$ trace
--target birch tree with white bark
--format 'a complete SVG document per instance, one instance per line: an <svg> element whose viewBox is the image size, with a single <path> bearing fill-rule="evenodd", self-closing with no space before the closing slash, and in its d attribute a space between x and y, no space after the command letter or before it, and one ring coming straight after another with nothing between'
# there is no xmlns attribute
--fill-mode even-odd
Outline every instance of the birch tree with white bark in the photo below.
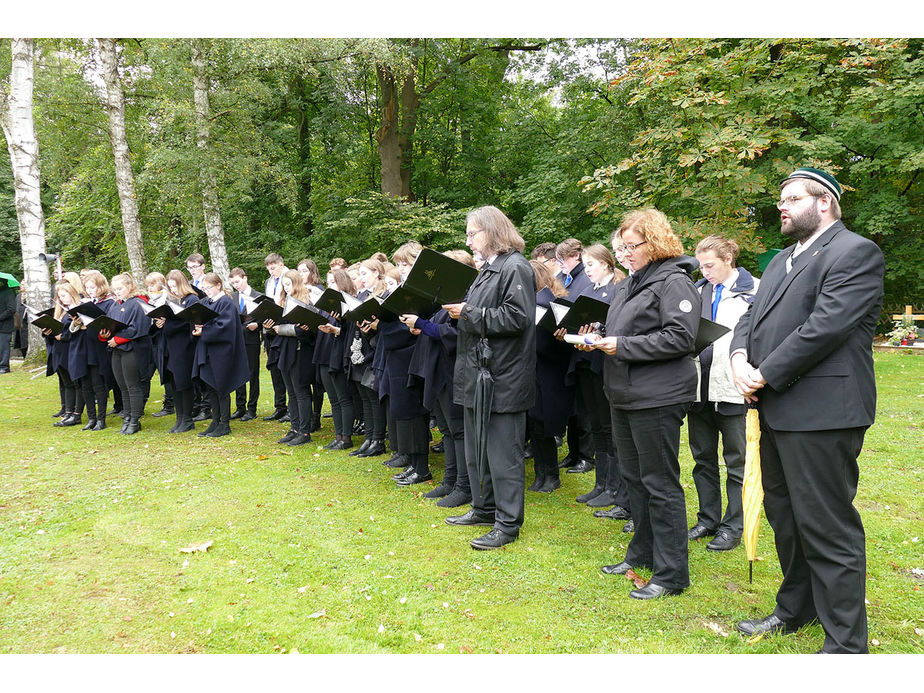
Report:
<svg viewBox="0 0 924 693"><path fill-rule="evenodd" d="M11 43L12 53L12 67L9 78L0 82L0 123L6 140L14 178L15 202L22 252L24 276L22 285L26 304L35 309L44 309L51 304L51 289L48 265L38 256L46 251L45 222L40 195L40 174L38 144L35 132L33 114L34 68L34 43L32 39L13 39ZM30 328L29 354L44 350L44 341L38 328Z"/></svg>
<svg viewBox="0 0 924 693"><path fill-rule="evenodd" d="M147 272L138 204L125 127L125 100L123 87L119 72L119 57L114 39L97 39L102 77L106 87L106 108L108 116L110 140L113 152L117 186L127 250L131 271L137 282L142 283Z"/></svg>
<svg viewBox="0 0 924 693"><path fill-rule="evenodd" d="M209 78L200 40L195 39L191 42L195 114L197 131L196 142L199 154L199 182L201 190L205 223L212 268L226 284L229 279L230 271L220 210L217 181L214 171L209 140L210 135L209 124L211 116L208 92Z"/></svg>

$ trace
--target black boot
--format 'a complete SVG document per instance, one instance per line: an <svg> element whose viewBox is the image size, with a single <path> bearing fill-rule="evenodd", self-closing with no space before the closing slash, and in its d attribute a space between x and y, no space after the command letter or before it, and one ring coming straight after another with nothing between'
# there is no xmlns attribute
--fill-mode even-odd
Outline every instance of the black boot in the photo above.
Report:
<svg viewBox="0 0 924 693"><path fill-rule="evenodd" d="M297 446L305 444L311 442L311 435L307 432L300 432L286 444L292 446Z"/></svg>
<svg viewBox="0 0 924 693"><path fill-rule="evenodd" d="M309 431L312 433L321 430L321 416L320 412L313 414L311 425Z"/></svg>
<svg viewBox="0 0 924 693"><path fill-rule="evenodd" d="M373 457L382 455L386 453L385 445L383 440L372 440L369 447L358 457Z"/></svg>
<svg viewBox="0 0 924 693"><path fill-rule="evenodd" d="M97 423L97 418L88 418L88 422L85 426L80 429L83 431L94 430Z"/></svg>
<svg viewBox="0 0 924 693"><path fill-rule="evenodd" d="M550 493L561 487L560 474L557 458L557 450L554 446L554 439L552 442L553 446L542 453L545 470L545 478L542 485L538 490L544 493Z"/></svg>
<svg viewBox="0 0 924 693"><path fill-rule="evenodd" d="M370 438L366 438L360 446L354 450L349 453L349 456L361 456L369 447L372 442Z"/></svg>
<svg viewBox="0 0 924 693"><path fill-rule="evenodd" d="M407 467L410 463L406 454L395 452L391 458L382 463L386 466L392 468L400 468Z"/></svg>
<svg viewBox="0 0 924 693"><path fill-rule="evenodd" d="M125 435L129 435L137 433L141 430L141 425L138 417L129 417L126 426L122 432Z"/></svg>
<svg viewBox="0 0 924 693"><path fill-rule="evenodd" d="M93 429L94 431L98 431L106 429L106 422L104 417L102 418L98 418L95 425Z"/></svg>
<svg viewBox="0 0 924 693"><path fill-rule="evenodd" d="M533 483L529 486L527 490L537 492L535 491L540 491L546 479L545 468L545 463L536 456L534 458L534 468L535 478Z"/></svg>
<svg viewBox="0 0 924 693"><path fill-rule="evenodd" d="M219 424L219 421L217 417L214 417L207 428L199 432L197 436L203 437L207 437L217 429Z"/></svg>

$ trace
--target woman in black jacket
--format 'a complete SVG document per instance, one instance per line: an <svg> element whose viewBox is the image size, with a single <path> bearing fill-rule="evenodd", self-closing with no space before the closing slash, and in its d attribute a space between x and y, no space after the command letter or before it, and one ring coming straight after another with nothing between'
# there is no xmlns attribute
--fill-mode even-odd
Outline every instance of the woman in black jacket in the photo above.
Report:
<svg viewBox="0 0 924 693"><path fill-rule="evenodd" d="M156 343L159 368L164 385L173 393L176 418L175 424L167 433L181 433L190 431L195 429L192 416L194 393L192 375L193 361L196 347L190 323L173 317L155 319L154 323L161 333ZM173 269L166 276L167 295L166 300L175 303L181 308L185 308L199 300L198 296L181 270Z"/></svg>
<svg viewBox="0 0 924 693"><path fill-rule="evenodd" d="M649 599L681 593L689 584L687 532L684 493L680 484L679 451L680 429L685 415L696 394L697 375L692 356L699 319L699 295L688 272L693 266L664 214L652 208L628 213L613 238L614 251L625 252L632 271L630 278L618 284L607 316L606 337L597 340L592 348L604 351L604 387L611 407L612 423L621 468L628 486L635 531L623 562L602 568L606 574L625 574L630 568L645 567L654 570L649 584L630 593L632 598Z"/></svg>
<svg viewBox="0 0 924 693"><path fill-rule="evenodd" d="M105 339L112 350L112 366L114 375L122 395L124 423L120 432L124 434L134 434L141 430L140 420L144 407L144 381L149 380L154 370L153 350L150 336L151 322L141 305L146 299L140 292L132 276L126 272L112 278L111 287L116 299L109 308L109 316L125 324L125 328L114 334L105 329L100 331L100 339Z"/></svg>
<svg viewBox="0 0 924 693"><path fill-rule="evenodd" d="M328 324L320 326L314 353L314 358L322 382L331 404L335 434L335 439L324 447L333 450L352 449L353 399L349 386L346 367L345 338L342 334L342 325L338 319L330 318ZM328 287L351 296L355 295L355 288L346 270L338 269L328 273Z"/></svg>
<svg viewBox="0 0 924 693"><path fill-rule="evenodd" d="M515 541L523 524L525 488L524 449L526 413L533 405L535 397L535 323L536 295L533 269L521 252L526 244L510 220L496 207L486 205L467 214L466 243L484 263L464 302L442 306L457 323L459 332L454 381L454 401L464 407L466 460L473 492L473 508L465 515L447 518L447 523L455 525L493 525L491 532L470 542L475 549L494 549ZM487 366L493 380L493 394L488 421L484 427L476 426L475 396L479 367L478 345L483 335L491 351ZM487 468L479 479L475 432L480 434L485 443Z"/></svg>

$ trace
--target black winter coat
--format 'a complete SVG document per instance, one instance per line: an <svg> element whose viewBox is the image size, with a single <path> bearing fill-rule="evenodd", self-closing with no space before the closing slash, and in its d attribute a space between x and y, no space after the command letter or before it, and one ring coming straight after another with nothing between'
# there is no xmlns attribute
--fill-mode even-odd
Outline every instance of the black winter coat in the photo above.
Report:
<svg viewBox="0 0 924 693"><path fill-rule="evenodd" d="M491 412L508 413L529 411L535 401L536 336L535 319L536 294L534 272L528 261L520 252L512 251L497 256L491 264L484 267L470 288L458 321L458 346L454 377L454 402L468 408L474 408L475 384L479 366L475 349L483 326L492 352L489 368L495 382Z"/></svg>
<svg viewBox="0 0 924 693"><path fill-rule="evenodd" d="M243 330L237 307L226 294L222 293L215 299L203 299L203 303L219 314L203 325L201 335L197 341L193 364L192 376L199 378L218 393L219 397L224 397L249 381L250 374L243 336Z"/></svg>
<svg viewBox="0 0 924 693"><path fill-rule="evenodd" d="M616 284L614 297L607 315L606 336L618 338L616 355L604 357L604 389L612 407L619 409L644 409L693 402L696 394L697 374L692 355L700 316L700 298L689 273L689 259L682 256L650 263L638 273Z"/></svg>
<svg viewBox="0 0 924 693"><path fill-rule="evenodd" d="M134 351L140 380L145 381L150 379L154 372L155 366L152 340L149 334L152 323L140 304L145 300L138 296L133 296L120 303L116 300L112 301L107 311L109 316L127 325L113 336L129 340L116 346L115 350L128 351Z"/></svg>
<svg viewBox="0 0 924 693"><path fill-rule="evenodd" d="M543 434L547 436L564 435L568 418L572 415L575 390L573 383L566 382L566 374L572 358L572 352L578 351L569 344L556 339L552 333L544 329L536 329L536 351L537 355L535 375L537 387L535 405L529 411L530 418L541 422ZM537 304L548 308L555 296L549 289L544 289L536 294Z"/></svg>
<svg viewBox="0 0 924 693"><path fill-rule="evenodd" d="M196 344L192 334L192 326L187 321L167 317L159 337L155 340L157 348L157 364L163 381L166 371L169 371L176 391L183 391L193 386L192 373ZM196 294L189 294L180 301L180 305L185 308L199 300Z"/></svg>

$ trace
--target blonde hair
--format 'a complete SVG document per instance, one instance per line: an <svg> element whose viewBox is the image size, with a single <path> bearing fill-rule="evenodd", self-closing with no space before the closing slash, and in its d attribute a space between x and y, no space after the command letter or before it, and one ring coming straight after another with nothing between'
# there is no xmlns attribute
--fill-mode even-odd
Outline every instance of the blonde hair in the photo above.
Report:
<svg viewBox="0 0 924 693"><path fill-rule="evenodd" d="M471 267L475 267L473 256L467 251L459 249L450 250L444 251L444 255L452 259L467 265Z"/></svg>
<svg viewBox="0 0 924 693"><path fill-rule="evenodd" d="M534 273L537 293L545 288L549 288L556 298L567 296L568 292L562 283L541 260L533 259L529 261Z"/></svg>
<svg viewBox="0 0 924 693"><path fill-rule="evenodd" d="M657 261L677 257L683 254L684 250L681 242L672 229L666 215L653 207L647 209L631 211L624 216L619 227L614 233L610 243L615 246L625 232L631 230L641 235L646 244L642 249L646 252L650 261Z"/></svg>
<svg viewBox="0 0 924 693"><path fill-rule="evenodd" d="M54 305L55 309L54 315L55 319L60 321L66 310L58 300L58 292L63 291L69 295L72 299L71 308L81 303L81 297L71 282L64 280L60 280L55 285Z"/></svg>
<svg viewBox="0 0 924 693"><path fill-rule="evenodd" d="M128 298L139 296L141 293L133 277L130 273L122 273L114 276L109 284L113 285L118 282L128 288L129 294Z"/></svg>
<svg viewBox="0 0 924 693"><path fill-rule="evenodd" d="M79 296L84 296L85 292L83 284L79 274L75 272L65 272L62 281L66 281L72 286Z"/></svg>
<svg viewBox="0 0 924 693"><path fill-rule="evenodd" d="M162 291L166 289L166 278L161 272L149 272L145 277L145 283L146 287L151 284L157 284L158 288Z"/></svg>
<svg viewBox="0 0 924 693"><path fill-rule="evenodd" d="M371 290L373 295L380 296L387 290L384 280L385 272L385 268L382 262L374 256L361 262L360 265L376 275L377 279L375 287Z"/></svg>
<svg viewBox="0 0 924 693"><path fill-rule="evenodd" d="M292 283L292 293L287 293L283 285L281 286L277 300L278 305L285 306L287 300L290 296L294 299L306 303L310 302L310 294L300 274L295 270L286 270L282 275L282 278L289 278Z"/></svg>
<svg viewBox="0 0 924 693"><path fill-rule="evenodd" d="M84 286L88 283L92 282L97 288L97 300L101 300L107 298L110 294L110 287L109 282L105 276L100 272L96 270L90 269L87 272L83 282Z"/></svg>
<svg viewBox="0 0 924 693"><path fill-rule="evenodd" d="M486 259L495 254L500 254L512 251L523 252L525 248L525 242L511 221L501 210L494 206L484 206L470 211L466 217L466 225L473 224L478 230L484 234L485 246L482 254Z"/></svg>
<svg viewBox="0 0 924 693"><path fill-rule="evenodd" d="M723 259L730 259L732 266L734 266L739 253L739 246L735 241L716 235L711 235L702 239L698 244L695 250L695 254L699 254L704 252L713 251L718 258Z"/></svg>
<svg viewBox="0 0 924 693"><path fill-rule="evenodd" d="M189 282L184 272L178 269L174 269L169 271L166 277L166 281L173 280L176 285L177 293L174 293L169 290L169 285L167 288L167 292L174 297L182 300L188 295L198 295Z"/></svg>
<svg viewBox="0 0 924 693"><path fill-rule="evenodd" d="M208 272L203 275L200 282L205 282L213 286L218 286L227 296L229 292L227 288L226 288L222 279L216 272Z"/></svg>
<svg viewBox="0 0 924 693"><path fill-rule="evenodd" d="M421 244L415 241L410 241L400 246L395 252L393 256L394 263L405 263L411 265L413 265L423 248Z"/></svg>

